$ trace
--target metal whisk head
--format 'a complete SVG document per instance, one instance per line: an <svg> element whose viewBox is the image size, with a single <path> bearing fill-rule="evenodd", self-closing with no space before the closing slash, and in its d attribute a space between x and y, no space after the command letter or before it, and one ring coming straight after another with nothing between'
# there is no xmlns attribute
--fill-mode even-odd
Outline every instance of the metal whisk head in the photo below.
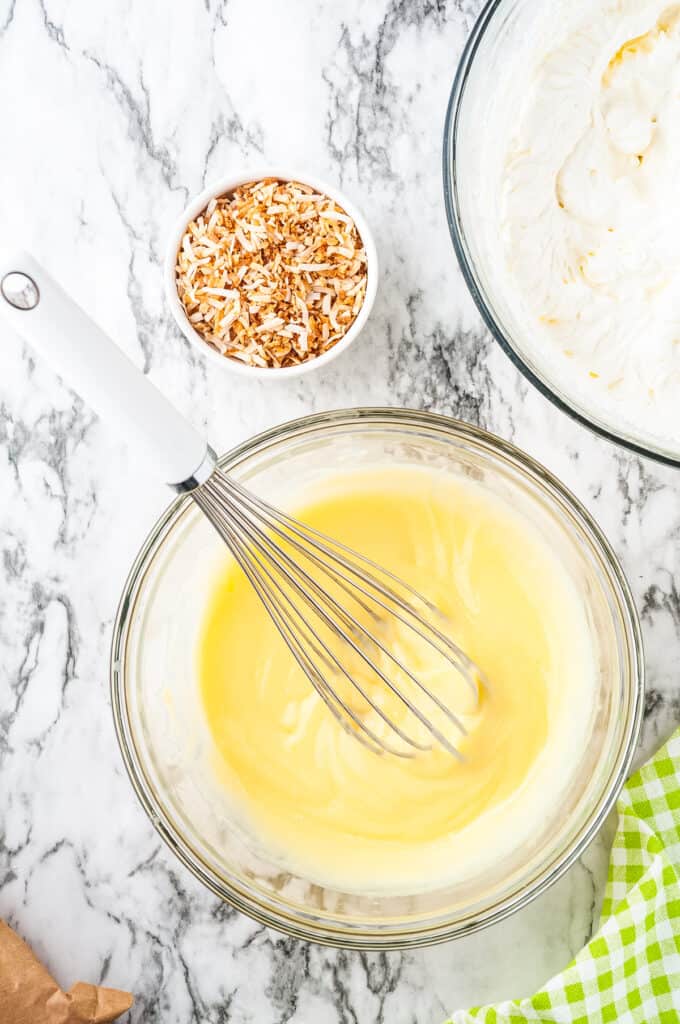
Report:
<svg viewBox="0 0 680 1024"><path fill-rule="evenodd" d="M403 651L404 647L435 653L451 678L469 688L476 708L485 676L469 657L445 634L446 622L439 610L406 583L362 555L267 504L216 468L206 482L192 490L191 496L213 524L243 570L303 672L325 704L348 732L374 751L408 758L437 744L455 756L461 756L454 742L467 729L449 704L424 681Z"/></svg>

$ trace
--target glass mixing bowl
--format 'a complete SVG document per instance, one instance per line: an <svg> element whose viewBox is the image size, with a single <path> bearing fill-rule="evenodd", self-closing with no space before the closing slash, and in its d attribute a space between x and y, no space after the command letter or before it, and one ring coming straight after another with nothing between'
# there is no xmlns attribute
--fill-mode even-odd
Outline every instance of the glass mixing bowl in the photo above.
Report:
<svg viewBox="0 0 680 1024"><path fill-rule="evenodd" d="M445 122L443 157L444 192L448 223L457 257L471 294L489 330L522 373L555 405L598 433L637 452L674 465L680 465L680 441L675 445L650 431L645 434L627 427L621 416L584 404L575 385L559 375L558 369L529 344L525 322L508 304L498 277L505 263L499 236L497 206L499 196L483 194L480 189L481 171L500 158L492 112L515 72L512 61L519 50L518 41L554 34L561 23L556 17L553 0L490 0L484 5L463 52L453 84Z"/></svg>
<svg viewBox="0 0 680 1024"><path fill-rule="evenodd" d="M214 893L265 925L311 940L351 948L393 948L428 944L460 935L502 918L528 902L558 878L591 840L614 803L629 768L640 724L643 692L642 646L638 620L626 580L604 536L575 498L547 471L508 443L464 423L428 414L380 408L310 416L263 433L221 458L221 467L263 497L286 508L294 507L301 490L337 473L382 467L426 467L456 477L471 478L514 505L549 543L580 593L597 658L597 699L589 734L583 750L574 750L574 777L530 847L478 878L428 891L396 895L359 895L322 886L289 871L233 818L224 791L216 781L208 757L212 742L203 717L195 666L196 643L211 579L228 557L221 541L188 496L177 499L154 527L129 574L115 624L111 666L112 703L120 747L134 788L156 829L183 863Z"/></svg>

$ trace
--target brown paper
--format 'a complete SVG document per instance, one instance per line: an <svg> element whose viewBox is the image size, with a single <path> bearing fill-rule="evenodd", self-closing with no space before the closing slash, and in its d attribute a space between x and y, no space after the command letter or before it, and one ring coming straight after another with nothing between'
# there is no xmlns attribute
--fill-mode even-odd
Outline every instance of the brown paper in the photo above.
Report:
<svg viewBox="0 0 680 1024"><path fill-rule="evenodd" d="M133 998L129 993L77 982L68 992L63 992L29 947L4 922L0 921L0 1021L4 1024L104 1024L115 1020L132 1006Z"/></svg>

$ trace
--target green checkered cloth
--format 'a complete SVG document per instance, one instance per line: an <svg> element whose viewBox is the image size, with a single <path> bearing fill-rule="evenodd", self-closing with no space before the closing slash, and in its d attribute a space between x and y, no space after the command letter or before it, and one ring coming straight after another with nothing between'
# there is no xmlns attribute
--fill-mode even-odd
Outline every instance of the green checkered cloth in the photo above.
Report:
<svg viewBox="0 0 680 1024"><path fill-rule="evenodd" d="M567 1024L587 1024L618 1021L627 1024L680 1024L680 729L656 756L627 782L618 803L619 824L612 851L608 879L599 931L568 967L533 997L455 1013L451 1019L452 1024L523 1024L529 1022L563 1022Z"/></svg>

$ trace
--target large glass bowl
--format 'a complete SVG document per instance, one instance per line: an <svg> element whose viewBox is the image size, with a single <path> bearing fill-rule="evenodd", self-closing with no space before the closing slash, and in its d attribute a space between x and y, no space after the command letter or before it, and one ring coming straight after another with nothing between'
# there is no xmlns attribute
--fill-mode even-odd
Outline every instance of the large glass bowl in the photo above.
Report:
<svg viewBox="0 0 680 1024"><path fill-rule="evenodd" d="M559 30L561 23L552 0L489 0L484 5L463 52L452 87L445 123L443 155L444 192L448 223L457 257L469 290L488 328L512 361L540 392L564 411L598 433L637 452L673 465L680 465L680 431L675 445L650 431L646 434L628 427L620 416L585 404L575 388L529 342L526 325L506 300L499 278L505 259L497 226L498 194L486 195L481 192L482 169L492 163L496 147L493 109L514 75L513 60L519 52L519 41Z"/></svg>
<svg viewBox="0 0 680 1024"><path fill-rule="evenodd" d="M266 925L310 940L355 948L393 948L428 944L459 935L501 919L529 901L557 879L584 849L613 805L628 770L638 734L643 696L643 664L639 624L627 583L611 549L588 513L552 475L510 444L471 426L441 416L390 409L342 411L308 417L263 433L221 458L222 468L265 498L290 509L303 489L339 472L388 466L419 467L475 481L512 504L548 542L580 593L594 646L598 673L596 705L583 749L573 751L574 778L566 790L555 788L554 806L532 843L506 862L465 883L398 895L359 895L325 887L290 873L236 821L208 763L211 740L203 715L195 670L195 651L207 581L226 557L222 543L188 496L178 499L156 524L130 571L115 623L111 667L112 704L120 746L133 786L156 829L183 863L215 894Z"/></svg>

